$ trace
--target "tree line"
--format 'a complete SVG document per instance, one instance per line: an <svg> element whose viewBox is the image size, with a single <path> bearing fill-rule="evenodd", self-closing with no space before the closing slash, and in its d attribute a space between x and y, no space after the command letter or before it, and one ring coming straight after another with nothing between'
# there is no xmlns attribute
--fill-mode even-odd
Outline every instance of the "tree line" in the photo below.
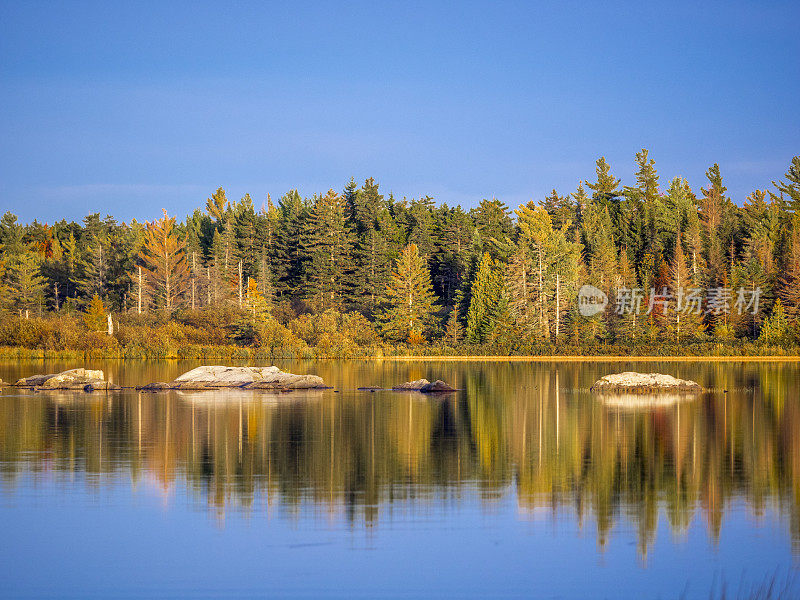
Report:
<svg viewBox="0 0 800 600"><path fill-rule="evenodd" d="M104 330L108 313L124 323L150 318L177 321L205 311L228 315L232 342L257 345L277 330L299 332L291 323L325 320L372 331L383 342L401 344L491 345L500 347L598 344L637 345L665 339L675 343L759 341L778 347L797 343L800 314L800 157L794 157L785 176L767 189L755 190L739 204L729 197L718 164L707 169L707 184L696 193L683 178L675 177L664 187L647 149L636 153L634 185L623 186L604 157L597 160L595 181L581 181L573 193L552 193L512 210L499 199L484 200L471 210L436 203L430 196L409 200L383 194L374 179L304 198L293 189L274 202L269 197L258 209L249 195L232 202L221 187L181 223L166 214L151 222L122 222L93 213L78 223L63 220L50 225L36 220L24 226L8 211L0 220L0 303L3 321L80 317L89 330ZM577 290L589 283L611 299L603 311L587 317L580 309ZM643 310L619 311L620 290L636 290ZM690 311L679 305L687 290L714 291L717 300L701 293ZM748 291L751 311L734 310L737 291ZM757 307L751 300L758 289Z"/></svg>

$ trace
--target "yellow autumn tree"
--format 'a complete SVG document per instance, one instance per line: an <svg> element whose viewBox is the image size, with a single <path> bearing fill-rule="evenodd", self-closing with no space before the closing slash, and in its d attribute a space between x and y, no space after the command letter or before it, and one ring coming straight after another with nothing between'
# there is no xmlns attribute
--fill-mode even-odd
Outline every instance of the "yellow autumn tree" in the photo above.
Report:
<svg viewBox="0 0 800 600"><path fill-rule="evenodd" d="M143 287L156 306L167 311L173 311L183 303L189 280L189 274L186 262L185 244L179 238L175 230L175 217L169 218L165 209L163 212L163 218L146 224L144 245L139 257L143 267L144 275Z"/></svg>
<svg viewBox="0 0 800 600"><path fill-rule="evenodd" d="M88 329L95 331L101 331L106 328L107 322L106 309L102 300L98 294L94 294L83 316L83 319Z"/></svg>

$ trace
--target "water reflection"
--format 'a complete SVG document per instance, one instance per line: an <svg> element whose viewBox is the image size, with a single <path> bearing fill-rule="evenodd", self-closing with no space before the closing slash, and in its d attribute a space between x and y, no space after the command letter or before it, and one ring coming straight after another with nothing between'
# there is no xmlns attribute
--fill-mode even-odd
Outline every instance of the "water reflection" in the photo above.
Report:
<svg viewBox="0 0 800 600"><path fill-rule="evenodd" d="M757 518L771 510L783 516L790 530L794 553L800 553L800 403L797 393L800 370L792 364L685 364L660 367L721 391L673 404L624 410L593 397L586 388L600 375L617 370L615 365L487 363L473 364L321 363L292 366L299 372L320 372L339 389L281 394L248 391L91 394L64 392L33 393L7 390L0 402L0 467L3 487L14 488L25 473L45 473L58 479L75 473L129 475L133 481L150 478L166 489L183 484L220 516L227 511L249 511L258 497L279 503L291 513L308 501L371 527L380 523L381 515L395 500L458 498L464 489L479 489L484 500L515 494L520 512L572 510L578 523L596 522L599 549L605 548L615 524L623 519L635 525L640 555L645 556L654 539L660 510L678 537L701 517L711 540L718 540L727 508L742 499ZM390 383L424 376L443 377L464 391L437 399L417 393L355 392L357 385ZM146 379L172 378L183 367L144 365L161 372Z"/></svg>

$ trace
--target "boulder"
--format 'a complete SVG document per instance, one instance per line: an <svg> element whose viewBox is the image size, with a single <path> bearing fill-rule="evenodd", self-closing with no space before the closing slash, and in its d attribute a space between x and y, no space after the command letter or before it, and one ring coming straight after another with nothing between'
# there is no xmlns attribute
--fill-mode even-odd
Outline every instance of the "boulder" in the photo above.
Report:
<svg viewBox="0 0 800 600"><path fill-rule="evenodd" d="M421 391L426 386L431 385L429 381L425 378L397 385L392 388L394 390L398 390Z"/></svg>
<svg viewBox="0 0 800 600"><path fill-rule="evenodd" d="M682 380L666 374L654 373L625 372L607 375L595 382L591 388L592 392L620 392L646 394L660 392L695 393L703 392L703 388L696 382L689 380Z"/></svg>
<svg viewBox="0 0 800 600"><path fill-rule="evenodd" d="M24 378L18 379L14 385L21 387L33 387L41 385L50 378L54 377L56 374L45 374L43 375L35 375Z"/></svg>
<svg viewBox="0 0 800 600"><path fill-rule="evenodd" d="M283 372L277 366L261 367L201 366L185 373L175 379L171 386L176 389L193 390L228 388L263 389L276 390L317 389L326 387L321 377L314 375L299 375Z"/></svg>
<svg viewBox="0 0 800 600"><path fill-rule="evenodd" d="M452 392L457 390L441 380L437 380L424 386L419 390L424 393L433 393Z"/></svg>
<svg viewBox="0 0 800 600"><path fill-rule="evenodd" d="M164 391L172 389L173 387L171 384L163 382L156 382L141 386L135 388L139 391L151 392Z"/></svg>
<svg viewBox="0 0 800 600"><path fill-rule="evenodd" d="M57 374L41 375L36 375L18 380L15 385L22 387L36 387L47 390L83 390L90 385L93 389L104 390L109 389L109 385L104 378L104 374L102 370L92 370L81 368L75 368Z"/></svg>

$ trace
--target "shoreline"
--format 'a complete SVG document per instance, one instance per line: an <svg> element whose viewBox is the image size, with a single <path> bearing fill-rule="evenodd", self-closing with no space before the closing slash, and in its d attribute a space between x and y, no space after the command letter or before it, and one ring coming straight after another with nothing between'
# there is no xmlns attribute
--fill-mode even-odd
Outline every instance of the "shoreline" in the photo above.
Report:
<svg viewBox="0 0 800 600"><path fill-rule="evenodd" d="M540 363L553 362L776 362L800 362L800 355L782 356L761 356L757 355L727 356L681 356L677 355L663 356L641 355L458 355L365 356L359 357L239 357L152 357L140 358L136 357L48 356L13 357L0 355L0 363L7 361L72 361L76 360L89 361L145 361L149 362L166 361L205 361L204 364L209 364L213 361L234 362L257 361L358 361L457 362L536 362Z"/></svg>

